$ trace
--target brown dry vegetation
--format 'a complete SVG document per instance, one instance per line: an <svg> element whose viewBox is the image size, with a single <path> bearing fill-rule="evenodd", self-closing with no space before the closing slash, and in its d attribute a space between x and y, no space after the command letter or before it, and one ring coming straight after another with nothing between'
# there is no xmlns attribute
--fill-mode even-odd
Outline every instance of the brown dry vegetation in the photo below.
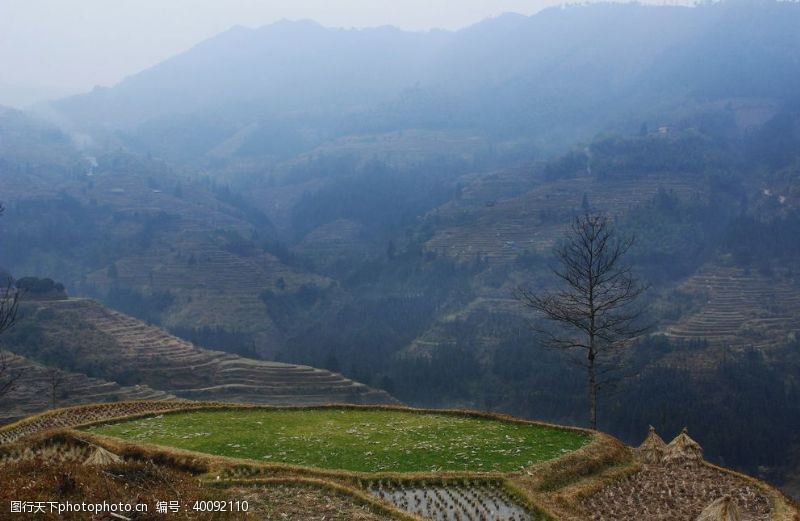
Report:
<svg viewBox="0 0 800 521"><path fill-rule="evenodd" d="M21 374L15 385L8 393L0 397L0 425L7 424L52 407L53 390L48 367L21 356L7 353L9 371ZM67 371L60 371L61 378L55 392L56 407L67 407L87 403L145 400L152 401L174 399L175 397L163 391L156 390L144 385L122 386L115 382L98 378L91 378L82 373Z"/></svg>
<svg viewBox="0 0 800 521"><path fill-rule="evenodd" d="M49 469L53 477L70 471L82 479L82 464L99 445L126 462L109 466L130 465L134 476L143 469L155 474L154 487L140 490L143 497L160 492L159 486L177 487L186 497L247 499L263 519L350 519L368 521L390 519L410 521L420 519L369 493L378 479L407 487L501 487L509 497L541 518L583 521L591 519L692 521L712 501L724 495L733 497L748 521L795 521L799 519L796 507L780 493L759 481L705 463L690 465L644 465L637 460L632 450L611 437L596 432L593 442L580 449L559 458L512 473L362 473L297 467L290 465L249 461L133 443L71 430L39 432L16 443L0 445L0 467L14 475L13 490L26 486L23 474L36 465ZM44 478L37 494L51 495L57 492L57 478ZM190 407L245 409L249 407L217 404L184 404ZM75 420L92 408L72 408L68 416ZM508 421L520 421L497 415L476 414ZM107 418L82 423L104 423ZM141 412L128 418L154 414ZM118 497L102 493L98 498ZM460 410L448 414L466 414Z"/></svg>
<svg viewBox="0 0 800 521"><path fill-rule="evenodd" d="M228 494L238 499L247 500L250 505L250 512L259 518L268 520L307 521L382 521L394 518L387 515L374 512L370 507L360 504L345 496L314 487L291 484L277 485L234 486L227 490Z"/></svg>
<svg viewBox="0 0 800 521"><path fill-rule="evenodd" d="M621 521L631 521L645 519L656 521L679 519L693 520L713 501L725 496L732 497L747 521L764 521L772 519L769 498L755 485L732 475L721 472L709 466L649 466L641 471L608 486L599 493L589 497L582 501L589 520L613 519Z"/></svg>
<svg viewBox="0 0 800 521"><path fill-rule="evenodd" d="M329 371L301 365L254 360L223 352L204 349L127 315L109 309L91 300L71 299L59 301L30 303L25 308L26 314L34 318L47 346L61 346L59 350L70 354L71 358L92 367L93 373L103 378L89 378L79 372L69 373L58 389L57 406L137 399L162 399L221 400L233 402L276 404L369 403L398 403L384 391L376 390ZM46 367L21 357L14 357L12 361L24 371L13 393L0 400L0 423L8 422L51 407ZM12 350L32 356L38 354L27 343L8 345ZM118 379L137 383L123 387L113 382ZM19 326L24 327L27 323L24 319Z"/></svg>
<svg viewBox="0 0 800 521"><path fill-rule="evenodd" d="M58 409L31 416L16 422L0 427L0 444L11 443L23 438L36 435L40 433L55 429L74 427L89 423L145 414L162 412L170 410L185 410L209 404L196 403L184 401L133 401L126 402L85 405Z"/></svg>
<svg viewBox="0 0 800 521"><path fill-rule="evenodd" d="M580 504L581 497L591 496L604 487L637 471L639 466L630 449L616 439L597 432L594 442L578 450L551 461L537 465L511 477L512 484L557 519L580 520L583 514Z"/></svg>
<svg viewBox="0 0 800 521"><path fill-rule="evenodd" d="M127 315L106 308L92 301L63 301L51 305L51 309L82 321L112 338L116 345L103 347L115 349L115 362L124 364L126 370L138 376L141 381L157 389L167 390L182 398L275 404L364 403L397 403L383 391L376 391L330 371L299 365L254 360L226 353L201 348Z"/></svg>
<svg viewBox="0 0 800 521"><path fill-rule="evenodd" d="M195 501L248 501L250 512L262 519L353 519L364 521L391 519L415 521L414 517L382 504L353 485L289 474L284 478L270 478L255 480L220 480L219 476L225 468L233 468L238 461L155 447L140 446L79 434L72 431L52 431L33 436L22 442L0 446L0 471L4 479L0 499L4 506L3 514L9 511L11 500L48 501L148 503L152 515L156 501L179 499L184 504L193 505ZM191 510L175 518L182 519L245 519L243 514L200 514ZM87 465L99 448L122 460L100 467ZM138 514L128 517L139 520L164 518L151 515ZM76 515L63 519L86 519L86 515ZM40 519L62 519L48 514Z"/></svg>
<svg viewBox="0 0 800 521"><path fill-rule="evenodd" d="M11 500L47 501L148 503L150 514L126 515L137 520L164 519L152 513L157 501L180 500L182 504L193 505L195 501L249 501L249 511L256 514L258 519L287 519L314 519L318 518L375 521L386 519L416 520L382 504L351 485L294 475L281 479L270 478L258 480L221 480L217 477L225 467L234 467L236 460L118 442L111 439L102 439L67 430L41 433L18 443L0 445L0 471L4 479L0 499L3 505L0 520L9 510ZM240 513L196 513L190 509L185 513L169 515L179 519L252 519ZM100 449L120 461L101 466L86 465ZM85 514L76 514L63 519L88 519ZM40 519L62 519L58 517L46 515Z"/></svg>
<svg viewBox="0 0 800 521"><path fill-rule="evenodd" d="M164 515L155 513L156 502L160 501L179 500L184 504L192 504L196 501L227 499L228 495L225 491L207 488L188 473L149 462L126 462L109 465L102 469L72 461L59 461L42 458L34 458L5 463L0 467L3 477L3 485L0 489L0 504L4 515L10 513L10 501L47 502L100 503L105 502L131 504L146 503L148 507L148 513L124 513L126 517L142 521L163 519ZM85 520L90 518L90 514L78 512L61 514L49 513L49 506L45 514L38 514L32 518L46 520ZM170 515L175 519L209 520L214 519L237 519L237 517L207 513L184 512ZM107 519L103 515L94 519Z"/></svg>

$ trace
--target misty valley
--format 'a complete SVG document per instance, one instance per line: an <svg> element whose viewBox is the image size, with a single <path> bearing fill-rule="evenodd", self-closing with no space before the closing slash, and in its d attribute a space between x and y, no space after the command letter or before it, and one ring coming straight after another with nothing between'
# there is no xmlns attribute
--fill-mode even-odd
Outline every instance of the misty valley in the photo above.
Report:
<svg viewBox="0 0 800 521"><path fill-rule="evenodd" d="M238 25L111 86L20 108L0 107L0 472L0 519L86 519L86 511L37 517L17 501L107 501L151 503L148 514L124 510L95 519L169 519L155 504L180 497L185 519L530 520L800 520L800 261L800 3L727 1L682 6L599 3L550 7L529 16L506 13L457 30L410 31L389 27L338 29L307 21L280 21L254 29Z"/></svg>

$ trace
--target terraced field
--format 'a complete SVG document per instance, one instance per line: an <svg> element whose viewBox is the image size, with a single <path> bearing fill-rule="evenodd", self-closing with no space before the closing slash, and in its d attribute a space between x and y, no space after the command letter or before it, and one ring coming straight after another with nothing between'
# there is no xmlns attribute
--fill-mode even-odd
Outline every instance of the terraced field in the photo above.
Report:
<svg viewBox="0 0 800 521"><path fill-rule="evenodd" d="M769 500L754 484L734 475L722 473L710 467L661 466L647 468L625 480L608 487L598 494L584 502L591 520L639 521L644 514L651 520L694 519L709 503L709 498L734 497L738 510L743 511L746 521L766 521L771 520ZM620 497L629 498L627 502L620 502ZM679 496L681 501L669 500Z"/></svg>
<svg viewBox="0 0 800 521"><path fill-rule="evenodd" d="M167 327L196 328L222 328L228 331L253 334L259 352L269 355L282 341L266 306L259 296L266 288L275 291L280 286L284 292L292 292L302 285L326 286L330 283L326 278L301 272L283 264L275 257L267 253L255 252L251 255L239 255L225 249L224 240L210 236L208 232L192 232L182 229L182 224L176 223L171 231L162 233L145 252L118 260L115 264L116 278L112 280L107 269L98 270L88 275L83 287L92 292L104 294L115 284L147 295L168 289L175 301L162 313L161 322Z"/></svg>
<svg viewBox="0 0 800 521"><path fill-rule="evenodd" d="M500 422L486 418L428 413L423 414L397 410L328 409L201 411L152 417L93 428L89 432L116 437L137 442L151 443L213 454L306 466L366 472L464 471L512 471L574 451L587 443L589 438L585 433L532 424Z"/></svg>
<svg viewBox="0 0 800 521"><path fill-rule="evenodd" d="M511 297L515 288L505 285L496 290L482 287L482 293L462 308L437 320L421 335L412 341L405 351L409 354L415 356L428 356L437 346L450 344L454 343L453 330L458 328L460 324L480 324L475 337L479 344L486 349L491 349L503 341L502 331L492 324L493 317L517 317L523 321L528 320L519 301Z"/></svg>
<svg viewBox="0 0 800 521"><path fill-rule="evenodd" d="M0 469L6 476L45 465L55 477L66 471L76 476L81 465L108 467L114 476L138 476L147 464L149 475L163 476L176 471L211 495L249 501L253 513L269 519L317 519L477 521L585 520L590 519L695 521L700 512L724 498L748 521L795 521L800 514L792 503L765 483L704 463L701 448L683 432L667 446L653 432L636 452L602 433L565 428L482 413L377 407L270 408L203 403L139 402L90 406L55 411L0 430ZM466 463L466 469L448 470L450 462ZM21 484L14 478L7 483L13 488ZM394 452L402 458L387 457Z"/></svg>
<svg viewBox="0 0 800 521"><path fill-rule="evenodd" d="M299 466L303 473L323 472L330 479L364 476L359 488L376 499L427 519L453 520L474 519L528 521L546 518L529 499L508 487L501 475L562 457L593 443L593 435L588 432L474 413L376 408L331 408L293 409L224 408L179 412L103 424L85 429L88 434L121 438L128 442L154 444L255 461L255 465L267 465L263 470L232 468L233 480L245 478L248 484L270 479L270 467L287 469L286 464ZM453 476L454 471L468 477L460 481L443 481L437 476ZM390 479L368 479L374 475L410 476L397 481Z"/></svg>
<svg viewBox="0 0 800 521"><path fill-rule="evenodd" d="M363 226L357 222L345 219L340 219L323 225L308 233L294 249L301 254L322 262L330 262L346 256L351 257L368 251L361 236Z"/></svg>
<svg viewBox="0 0 800 521"><path fill-rule="evenodd" d="M622 521L636 521L643 519L664 521L676 519L694 520L699 519L740 519L750 521L764 521L776 519L795 519L797 514L792 506L770 496L775 493L756 480L721 468L706 464L703 460L702 447L690 437L685 429L667 445L651 426L649 435L636 451L642 465L640 469L622 479L606 483L601 490L582 499L587 519L596 520L612 519ZM723 517L709 515L720 502L725 502L730 514Z"/></svg>
<svg viewBox="0 0 800 521"><path fill-rule="evenodd" d="M207 188L179 175L163 162L144 160L136 156L119 153L99 158L100 167L92 169L83 179L76 179L77 186L69 185L66 190L80 200L90 202L93 198L98 204L107 205L124 214L155 212L164 212L178 217L186 230L232 229L247 233L252 227L244 220L240 211L221 201Z"/></svg>
<svg viewBox="0 0 800 521"><path fill-rule="evenodd" d="M704 340L715 346L752 346L763 348L786 342L790 337L800 335L800 287L790 279L778 274L768 277L753 271L715 266L707 266L678 287L683 292L694 296L703 303L700 310L685 317L675 324L668 326L664 332L675 339Z"/></svg>
<svg viewBox="0 0 800 521"><path fill-rule="evenodd" d="M0 190L4 195L4 202L11 206L38 199L49 200L66 195L84 204L90 204L108 208L121 217L137 214L143 216L162 213L177 217L186 231L199 230L229 229L247 232L252 228L242 217L241 212L219 200L207 189L178 175L163 163L156 161L147 161L140 158L122 153L109 155L99 158L101 167L91 167L88 160L72 152L82 165L73 165L68 175L63 172L56 172L51 176L46 168L21 176L12 170L0 170Z"/></svg>
<svg viewBox="0 0 800 521"><path fill-rule="evenodd" d="M504 169L489 173L483 173L469 174L462 177L462 187L457 199L442 206L441 211L445 214L467 208L491 207L499 201L507 200L516 197L533 189L541 183L541 176L530 167L517 167Z"/></svg>
<svg viewBox="0 0 800 521"><path fill-rule="evenodd" d="M186 399L272 404L375 403L397 403L389 395L345 378L339 374L306 366L253 360L222 352L203 349L129 316L106 308L91 300L71 299L62 301L43 302L38 305L55 313L54 323L61 321L72 323L79 322L104 335L92 352L98 359L114 366L104 368L110 372L116 367L123 367L143 385ZM53 329L52 334L57 336L60 332Z"/></svg>
<svg viewBox="0 0 800 521"><path fill-rule="evenodd" d="M338 490L327 489L315 483L277 483L261 482L261 483L234 485L226 490L229 496L248 501L250 515L245 519L250 519L254 516L258 519L296 521L381 521L394 520L400 518L395 514L381 511L369 503L352 496L343 494Z"/></svg>
<svg viewBox="0 0 800 521"><path fill-rule="evenodd" d="M620 179L613 182L586 177L555 181L541 185L515 197L494 201L487 201L484 206L475 208L473 204L449 204L428 215L446 221L457 221L454 225L439 230L426 244L426 249L439 255L469 261L479 256L493 262L506 262L514 260L519 253L528 250L547 252L562 234L571 217L580 210L583 194L585 193L592 207L616 216L649 199L662 187L684 198L697 193L697 186L691 179L678 176L649 175L637 178ZM466 219L464 226L457 224L459 219Z"/></svg>
<svg viewBox="0 0 800 521"><path fill-rule="evenodd" d="M55 382L56 408L88 403L140 400L167 400L176 398L167 392L156 390L145 385L130 386L126 387L114 382L96 378L90 378L83 374L66 371L55 373L49 368L20 356L5 353L8 365L7 374L21 374L10 392L0 398L0 425L11 423L19 419L52 407L53 391Z"/></svg>
<svg viewBox="0 0 800 521"><path fill-rule="evenodd" d="M39 273L44 265L58 265L60 271L53 272L63 283L80 294L105 298L112 286L146 296L167 292L174 298L171 306L159 311L159 322L170 328L218 328L251 336L260 354L270 356L279 348L282 338L259 296L262 291L279 286L289 293L301 285L328 285L327 279L289 267L256 246L252 251L239 251L229 245L231 238L251 238L255 228L239 210L217 198L206 186L180 176L158 161L139 160L123 153L99 158L100 167L90 168L88 162L74 173L49 176L44 173L29 174L0 170L0 192L11 216L21 208L69 199L71 204L80 205L96 219L106 221L109 264L98 268L94 261L63 262L55 256L48 258L47 247L38 258L31 257L23 264L4 267L16 273Z"/></svg>
<svg viewBox="0 0 800 521"><path fill-rule="evenodd" d="M89 423L141 414L156 413L172 410L186 410L201 406L205 404L176 400L166 400L156 401L136 401L95 404L56 409L31 416L7 425L0 426L0 444L12 443L20 439L34 437L42 433L56 429L75 427Z"/></svg>
<svg viewBox="0 0 800 521"><path fill-rule="evenodd" d="M437 485L423 487L413 484L409 486L401 483L394 483L388 480L375 483L370 489L373 494L403 509L428 519L434 519L438 521L459 521L465 519L479 519L489 521L530 521L534 518L499 486L490 484L470 486L458 485L447 486Z"/></svg>

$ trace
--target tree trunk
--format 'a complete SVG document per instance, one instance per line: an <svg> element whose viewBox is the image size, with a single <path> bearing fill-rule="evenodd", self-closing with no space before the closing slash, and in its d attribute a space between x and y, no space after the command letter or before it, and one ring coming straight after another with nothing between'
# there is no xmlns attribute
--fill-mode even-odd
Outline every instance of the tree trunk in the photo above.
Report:
<svg viewBox="0 0 800 521"><path fill-rule="evenodd" d="M588 359L588 387L590 410L590 428L596 430L597 428L597 390L595 370L595 354L591 350Z"/></svg>

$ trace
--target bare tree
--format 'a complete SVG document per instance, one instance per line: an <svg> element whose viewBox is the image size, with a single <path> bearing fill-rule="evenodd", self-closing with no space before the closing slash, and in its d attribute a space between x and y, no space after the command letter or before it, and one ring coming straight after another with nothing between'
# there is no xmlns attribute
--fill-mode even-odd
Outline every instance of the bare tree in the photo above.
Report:
<svg viewBox="0 0 800 521"><path fill-rule="evenodd" d="M0 292L3 292L0 296L0 335L12 327L16 321L20 293L13 286L12 281L9 279L6 283L5 288L0 287Z"/></svg>
<svg viewBox="0 0 800 521"><path fill-rule="evenodd" d="M17 315L20 294L13 286L10 275L6 281L5 288L0 287L0 326L0 335L12 327L15 323ZM0 398L12 390L17 380L22 376L22 372L13 368L8 354L0 349ZM3 213L5 209L0 203L0 217Z"/></svg>
<svg viewBox="0 0 800 521"><path fill-rule="evenodd" d="M19 301L19 293L13 287L9 279L6 288L0 290L0 292L4 292L0 296L0 334L11 328L15 324ZM13 367L10 355L0 348L0 398L11 391L16 383L22 375L22 371Z"/></svg>
<svg viewBox="0 0 800 521"><path fill-rule="evenodd" d="M7 286L0 290L4 292L0 296L0 334L11 328L15 322L17 313L19 298L19 293L13 288L13 281L11 277L7 275L7 280L3 281ZM0 216L2 216L5 210L4 206L0 202Z"/></svg>
<svg viewBox="0 0 800 521"><path fill-rule="evenodd" d="M644 333L647 328L639 324L643 309L635 306L635 301L649 286L640 283L623 260L633 244L633 238L620 238L607 215L586 213L574 219L564 240L555 250L557 265L553 270L561 288L539 292L520 287L517 293L519 299L546 319L555 323L556 328L535 328L545 335L545 344L550 347L572 350L582 350L585 356L578 360L587 371L590 424L594 430L597 426L597 392L604 382L598 381L598 366L600 359L610 358L612 353L629 344L629 340Z"/></svg>
<svg viewBox="0 0 800 521"><path fill-rule="evenodd" d="M0 398L13 390L16 383L22 375L22 370L14 367L12 363L12 359L7 352L0 350Z"/></svg>
<svg viewBox="0 0 800 521"><path fill-rule="evenodd" d="M47 372L48 381L51 397L52 408L55 409L57 404L58 393L66 379L66 373L57 368L49 368Z"/></svg>

